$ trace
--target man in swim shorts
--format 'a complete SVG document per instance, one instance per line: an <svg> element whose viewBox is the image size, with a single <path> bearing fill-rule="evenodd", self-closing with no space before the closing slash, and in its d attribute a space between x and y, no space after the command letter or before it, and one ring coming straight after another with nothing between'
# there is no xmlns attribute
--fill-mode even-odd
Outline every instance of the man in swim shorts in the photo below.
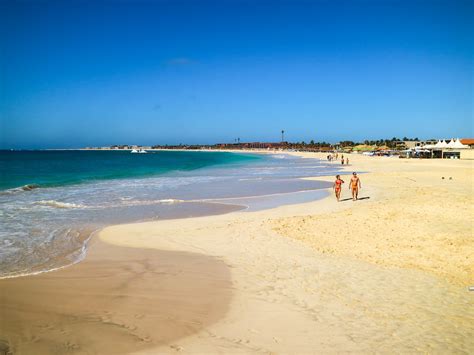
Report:
<svg viewBox="0 0 474 355"><path fill-rule="evenodd" d="M344 182L341 178L340 180L340 175L336 175L336 181L334 182L333 189L334 189L337 200L339 202L341 190L341 187Z"/></svg>
<svg viewBox="0 0 474 355"><path fill-rule="evenodd" d="M353 201L356 201L358 198L358 191L360 187L361 189L361 183L359 178L358 177L356 172L353 172L353 177L352 175L351 180L349 186L349 188L350 190L351 188Z"/></svg>

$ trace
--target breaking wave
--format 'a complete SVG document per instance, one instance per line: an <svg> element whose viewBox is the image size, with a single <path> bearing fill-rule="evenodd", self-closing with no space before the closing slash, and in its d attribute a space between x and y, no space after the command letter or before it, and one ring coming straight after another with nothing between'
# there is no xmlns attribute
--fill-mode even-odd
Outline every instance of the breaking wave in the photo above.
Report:
<svg viewBox="0 0 474 355"><path fill-rule="evenodd" d="M63 202L58 201L54 200L42 200L34 202L34 204L56 208L68 209L71 208L86 208L86 206L79 204Z"/></svg>
<svg viewBox="0 0 474 355"><path fill-rule="evenodd" d="M26 184L26 185L18 187L0 191L0 195L6 195L23 192L26 191L31 191L37 189L41 187L39 184Z"/></svg>

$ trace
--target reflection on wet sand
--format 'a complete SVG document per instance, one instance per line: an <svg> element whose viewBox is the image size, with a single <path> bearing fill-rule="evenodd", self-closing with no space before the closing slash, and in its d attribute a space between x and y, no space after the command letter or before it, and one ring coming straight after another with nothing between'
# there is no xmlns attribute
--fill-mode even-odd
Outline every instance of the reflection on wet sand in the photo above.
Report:
<svg viewBox="0 0 474 355"><path fill-rule="evenodd" d="M173 341L197 332L220 319L226 314L231 298L231 275L225 263L215 258L195 253L118 247L106 244L95 238L88 257L84 262L62 270L33 276L0 280L1 298L0 351L19 353L63 353L70 351L93 353L124 353L166 344L173 350Z"/></svg>

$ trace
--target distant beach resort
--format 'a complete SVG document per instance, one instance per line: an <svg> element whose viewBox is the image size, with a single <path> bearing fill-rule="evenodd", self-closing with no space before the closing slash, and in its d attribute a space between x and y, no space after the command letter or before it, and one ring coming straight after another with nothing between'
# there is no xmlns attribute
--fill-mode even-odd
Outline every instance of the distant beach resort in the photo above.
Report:
<svg viewBox="0 0 474 355"><path fill-rule="evenodd" d="M308 143L303 141L291 143L284 140L284 131L282 131L282 142L240 142L240 138L236 138L234 142L230 143L220 143L212 145L158 145L150 146L128 145L115 145L103 147L87 147L82 149L89 150L128 150L134 153L145 153L149 150L252 150L262 151L263 150L277 150L309 152L327 152L332 153L340 151L347 153L362 153L366 155L393 156L404 158L439 158L462 159L474 159L474 138L453 139L433 139L421 140L417 138L411 139L404 137L402 140L395 137L391 139L367 140L359 143L351 141L344 141L333 144L325 142L314 142L313 140Z"/></svg>

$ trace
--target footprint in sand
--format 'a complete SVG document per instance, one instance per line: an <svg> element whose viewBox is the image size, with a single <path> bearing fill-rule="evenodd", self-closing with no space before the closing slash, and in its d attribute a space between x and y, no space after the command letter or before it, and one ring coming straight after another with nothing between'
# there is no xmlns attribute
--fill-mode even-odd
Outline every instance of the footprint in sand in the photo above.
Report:
<svg viewBox="0 0 474 355"><path fill-rule="evenodd" d="M68 351L72 351L77 350L81 347L78 344L69 342L68 340L67 342L63 344L64 348Z"/></svg>
<svg viewBox="0 0 474 355"><path fill-rule="evenodd" d="M148 343L152 341L151 337L147 336L143 337L140 337L140 339L143 343L144 342Z"/></svg>
<svg viewBox="0 0 474 355"><path fill-rule="evenodd" d="M171 348L179 352L183 351L184 350L183 347L176 345L170 345L170 349Z"/></svg>

